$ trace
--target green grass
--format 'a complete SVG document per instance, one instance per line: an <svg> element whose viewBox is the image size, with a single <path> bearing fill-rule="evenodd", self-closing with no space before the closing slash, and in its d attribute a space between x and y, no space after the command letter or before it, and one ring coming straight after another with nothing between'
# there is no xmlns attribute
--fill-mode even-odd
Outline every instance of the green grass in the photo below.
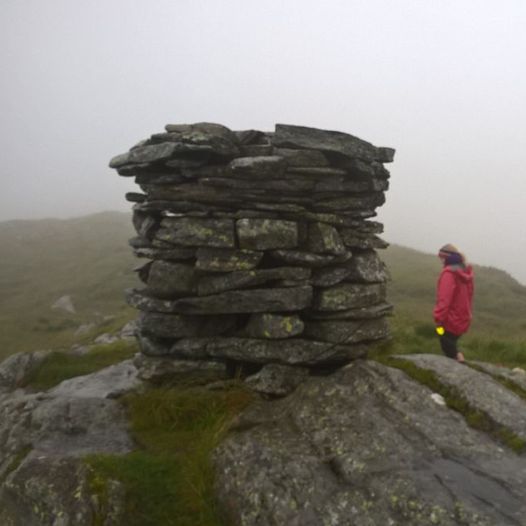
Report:
<svg viewBox="0 0 526 526"><path fill-rule="evenodd" d="M119 341L111 344L95 346L87 353L81 356L77 356L60 352L54 352L47 356L40 365L28 378L24 387L40 391L49 389L57 385L64 380L78 376L89 374L132 357L138 350L135 342Z"/></svg>
<svg viewBox="0 0 526 526"><path fill-rule="evenodd" d="M526 288L504 271L490 267L474 265L475 279L474 316L470 333L484 339L493 339L514 342L526 341ZM412 324L432 321L432 314L435 298L436 282L442 266L436 256L396 245L392 245L386 250L378 253L390 270L392 280L388 285L388 296L399 314L410 320Z"/></svg>
<svg viewBox="0 0 526 526"><path fill-rule="evenodd" d="M434 324L428 321L420 321L412 319L409 315L395 311L395 315L390 320L392 340L371 346L369 353L370 358L380 358L384 356L399 354L442 354L438 338L435 333ZM485 338L477 334L473 335L470 332L459 340L458 348L464 352L466 360L476 360L511 367L526 367L526 341L518 341L514 338L509 339L492 337Z"/></svg>
<svg viewBox="0 0 526 526"><path fill-rule="evenodd" d="M0 223L0 244L2 251L0 262L0 360L16 352L43 349L65 349L79 340L74 331L82 324L93 322L100 325L109 314L125 320L135 316L134 312L125 305L123 290L137 281L132 271L135 261L126 240L133 235L130 214L104 213L86 217L67 220L9 221ZM52 309L53 302L65 295L71 296L77 312L73 314Z"/></svg>
<svg viewBox="0 0 526 526"><path fill-rule="evenodd" d="M234 388L227 391L217 392L195 388L157 388L141 394L128 395L124 400L129 412L133 435L141 449L124 456L112 456L102 455L90 456L87 460L94 472L95 488L104 501L105 483L108 479L118 479L126 489L125 509L123 523L129 526L220 526L224 524L214 496L214 476L210 457L212 452L227 432L229 423L252 399L253 395L240 388Z"/></svg>
<svg viewBox="0 0 526 526"><path fill-rule="evenodd" d="M382 363L388 366L397 368L403 371L414 380L428 387L433 391L442 395L448 407L460 413L470 427L485 432L501 443L509 448L518 454L521 454L526 451L526 441L507 428L497 423L493 420L484 412L472 407L455 387L444 385L433 372L424 368L419 367L413 363L406 360L395 358L391 356L384 356L375 358Z"/></svg>

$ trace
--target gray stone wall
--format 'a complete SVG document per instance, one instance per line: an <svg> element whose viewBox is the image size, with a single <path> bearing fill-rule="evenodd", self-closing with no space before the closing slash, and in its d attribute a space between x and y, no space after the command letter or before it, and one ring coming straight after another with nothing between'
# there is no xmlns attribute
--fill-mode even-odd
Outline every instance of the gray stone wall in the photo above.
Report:
<svg viewBox="0 0 526 526"><path fill-rule="evenodd" d="M392 308L385 301L386 270L375 250L387 246L378 236L384 227L371 219L384 201L390 175L382 163L393 161L394 149L380 148L345 133L278 124L272 134L254 130L232 131L218 124L202 123L187 125L167 125L164 133L158 133L111 160L110 166L121 175L133 177L143 192L126 194L133 204L133 222L138 235L129 242L137 256L147 261L137 270L144 287L127 291L128 302L139 310L138 338L143 355L177 359L299 366L311 368L342 364L365 354L368 343L389 336L385 316Z"/></svg>

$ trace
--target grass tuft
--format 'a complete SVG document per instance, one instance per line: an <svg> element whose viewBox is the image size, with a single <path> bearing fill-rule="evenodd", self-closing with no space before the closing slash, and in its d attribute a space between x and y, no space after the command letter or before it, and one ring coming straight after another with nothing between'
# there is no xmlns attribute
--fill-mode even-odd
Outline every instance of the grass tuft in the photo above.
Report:
<svg viewBox="0 0 526 526"><path fill-rule="evenodd" d="M128 526L219 526L223 524L214 496L214 476L210 457L212 452L226 433L230 422L253 398L252 394L241 388L235 388L222 392L207 391L201 387L186 388L156 388L141 394L130 394L123 399L129 412L133 436L141 449L124 456L91 456L87 460L99 479L110 478L120 480L126 488L126 498L124 523Z"/></svg>
<svg viewBox="0 0 526 526"><path fill-rule="evenodd" d="M55 352L46 357L39 366L28 378L23 387L30 388L39 391L47 390L57 385L64 380L78 376L89 374L132 357L137 351L137 347L135 342L121 340L110 344L96 346L84 355L79 356L60 352Z"/></svg>

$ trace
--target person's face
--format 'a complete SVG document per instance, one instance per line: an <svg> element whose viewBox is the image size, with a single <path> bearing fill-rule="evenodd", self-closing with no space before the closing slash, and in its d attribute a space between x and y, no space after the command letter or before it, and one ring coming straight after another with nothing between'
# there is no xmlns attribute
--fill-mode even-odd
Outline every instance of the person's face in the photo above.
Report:
<svg viewBox="0 0 526 526"><path fill-rule="evenodd" d="M439 252L438 256L442 263L444 263L446 259L446 256L444 254L440 253Z"/></svg>

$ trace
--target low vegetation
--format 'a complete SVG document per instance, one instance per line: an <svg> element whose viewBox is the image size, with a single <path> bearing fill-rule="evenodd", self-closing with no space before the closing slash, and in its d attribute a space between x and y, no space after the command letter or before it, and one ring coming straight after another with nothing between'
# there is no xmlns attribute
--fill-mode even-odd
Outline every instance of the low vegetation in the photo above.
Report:
<svg viewBox="0 0 526 526"><path fill-rule="evenodd" d="M124 456L94 455L87 459L94 472L95 490L104 497L108 479L117 480L124 484L126 495L123 525L132 526L221 526L223 522L214 498L214 478L210 455L228 430L229 422L251 401L252 395L240 387L222 391L212 391L196 387L188 388L156 388L141 394L128 395L123 401L129 412L133 435L139 447L137 451Z"/></svg>
<svg viewBox="0 0 526 526"><path fill-rule="evenodd" d="M102 332L110 332L103 326L115 323L120 326L136 314L124 304L123 290L136 282L132 268L136 264L126 240L133 235L130 214L112 212L68 220L10 221L0 223L0 245L2 249L0 264L0 360L15 352L45 349L66 349L75 343ZM62 296L70 296L75 308L75 314L51 307ZM79 326L93 324L94 328L89 335L77 333Z"/></svg>
<svg viewBox="0 0 526 526"><path fill-rule="evenodd" d="M39 366L27 379L24 387L40 391L49 389L67 379L92 373L104 368L132 357L138 350L135 342L122 340L109 344L95 346L85 354L78 356L70 353L54 352L47 356Z"/></svg>

